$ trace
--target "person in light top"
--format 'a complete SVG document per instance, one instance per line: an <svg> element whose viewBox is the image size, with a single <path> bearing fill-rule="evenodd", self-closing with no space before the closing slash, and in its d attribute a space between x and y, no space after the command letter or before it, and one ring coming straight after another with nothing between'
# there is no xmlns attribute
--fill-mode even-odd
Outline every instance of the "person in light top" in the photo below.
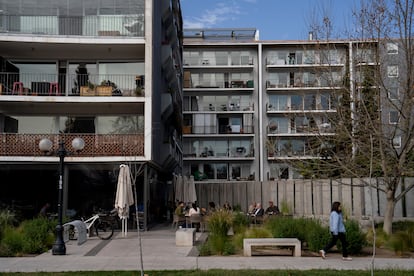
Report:
<svg viewBox="0 0 414 276"><path fill-rule="evenodd" d="M347 248L348 244L346 238L346 230L343 221L342 210L340 202L333 202L330 217L330 221L329 226L331 234L331 240L323 249L319 251L321 257L324 259L326 258L326 252L332 248L337 243L338 239L341 241L342 247L342 252L343 260L350 261L353 259L348 256Z"/></svg>

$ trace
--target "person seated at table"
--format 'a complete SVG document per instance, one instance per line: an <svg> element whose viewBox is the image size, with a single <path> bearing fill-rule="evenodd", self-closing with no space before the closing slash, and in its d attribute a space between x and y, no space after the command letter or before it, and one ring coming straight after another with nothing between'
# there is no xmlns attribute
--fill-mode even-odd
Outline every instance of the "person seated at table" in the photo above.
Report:
<svg viewBox="0 0 414 276"><path fill-rule="evenodd" d="M269 207L266 209L265 214L270 215L276 215L280 213L279 208L278 210L278 206L274 205L273 201L269 201Z"/></svg>
<svg viewBox="0 0 414 276"><path fill-rule="evenodd" d="M175 214L180 217L184 217L185 216L184 207L184 202L182 201L180 201L177 206L175 210Z"/></svg>
<svg viewBox="0 0 414 276"><path fill-rule="evenodd" d="M256 202L252 202L251 206L250 204L248 210L248 214L250 215L254 214L254 213L256 210Z"/></svg>
<svg viewBox="0 0 414 276"><path fill-rule="evenodd" d="M223 209L229 211L233 210L232 209L229 203L230 202L225 202L223 206Z"/></svg>
<svg viewBox="0 0 414 276"><path fill-rule="evenodd" d="M192 203L192 207L189 209L189 213L188 214L190 218L190 223L191 221L191 216L196 215L201 215L200 208L194 203ZM201 223L191 223L191 227L194 228L196 228L197 233L198 232L201 225L199 224Z"/></svg>
<svg viewBox="0 0 414 276"><path fill-rule="evenodd" d="M216 206L214 202L209 202L209 206L208 209L207 214L210 214L216 211Z"/></svg>
<svg viewBox="0 0 414 276"><path fill-rule="evenodd" d="M200 208L198 207L197 206L195 203L192 203L192 206L189 210L189 214L188 212L189 216L190 216L194 214L200 214Z"/></svg>
<svg viewBox="0 0 414 276"><path fill-rule="evenodd" d="M263 219L264 214L264 210L261 205L261 203L257 203L255 212L251 215L252 219L252 223L256 223L254 224L260 223Z"/></svg>

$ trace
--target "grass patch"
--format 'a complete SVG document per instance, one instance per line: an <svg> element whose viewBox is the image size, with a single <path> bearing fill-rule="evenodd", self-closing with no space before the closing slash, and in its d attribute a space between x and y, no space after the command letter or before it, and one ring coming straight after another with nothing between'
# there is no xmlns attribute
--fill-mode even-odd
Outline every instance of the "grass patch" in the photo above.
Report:
<svg viewBox="0 0 414 276"><path fill-rule="evenodd" d="M188 270L166 271L144 271L149 276L227 276L249 276L251 275L268 276L280 275L285 276L325 276L329 275L342 276L348 276L351 271L341 270L308 270L304 271L294 270L230 270L212 269L207 271L199 270ZM8 275L18 276L16 275L29 276L33 275L40 276L59 276L63 275L92 276L98 275L101 276L116 276L139 275L139 271L89 271L87 272L52 272L48 273L43 272L29 273L0 273L0 275L10 276ZM375 270L375 276L386 276L390 275L401 276L412 275L412 271L398 270ZM352 270L352 276L367 276L371 275L371 271Z"/></svg>

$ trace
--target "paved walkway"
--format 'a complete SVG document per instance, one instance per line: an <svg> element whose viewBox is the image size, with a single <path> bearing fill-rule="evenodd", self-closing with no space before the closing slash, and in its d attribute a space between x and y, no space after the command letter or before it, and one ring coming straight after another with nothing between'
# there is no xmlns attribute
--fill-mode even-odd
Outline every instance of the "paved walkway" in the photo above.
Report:
<svg viewBox="0 0 414 276"><path fill-rule="evenodd" d="M202 257L192 256L194 251L193 247L176 247L175 242L175 232L169 227L159 227L146 232L141 232L141 236L143 256L143 271L162 270L227 269L285 269L298 270L321 269L354 270L366 270L371 268L371 257L358 257L351 261L342 261L341 256L337 254L328 255L326 261L316 257L259 256L253 257L229 256L225 257ZM110 241L104 241L92 236L87 242L79 246L75 241L70 241L66 244L67 254L63 256L53 256L50 251L35 257L0 258L0 272L31 272L94 271L141 270L138 232L129 232L125 238L118 232ZM381 259L377 258L375 262L375 269L401 269L414 270L414 259L394 258ZM197 232L197 238L201 239L201 234Z"/></svg>

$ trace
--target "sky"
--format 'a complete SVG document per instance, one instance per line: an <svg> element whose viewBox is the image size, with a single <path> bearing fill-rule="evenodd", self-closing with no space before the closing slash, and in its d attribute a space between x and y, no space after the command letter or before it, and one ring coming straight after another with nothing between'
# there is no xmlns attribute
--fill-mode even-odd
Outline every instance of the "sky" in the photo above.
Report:
<svg viewBox="0 0 414 276"><path fill-rule="evenodd" d="M344 37L345 30L348 30L352 24L352 13L355 9L356 5L356 0L180 0L184 24L184 29L195 28L254 28L259 30L259 36L260 40L303 40L308 38L311 23L315 22L315 18L323 18L323 15L327 15L331 18L333 28L338 31L335 38Z"/></svg>

